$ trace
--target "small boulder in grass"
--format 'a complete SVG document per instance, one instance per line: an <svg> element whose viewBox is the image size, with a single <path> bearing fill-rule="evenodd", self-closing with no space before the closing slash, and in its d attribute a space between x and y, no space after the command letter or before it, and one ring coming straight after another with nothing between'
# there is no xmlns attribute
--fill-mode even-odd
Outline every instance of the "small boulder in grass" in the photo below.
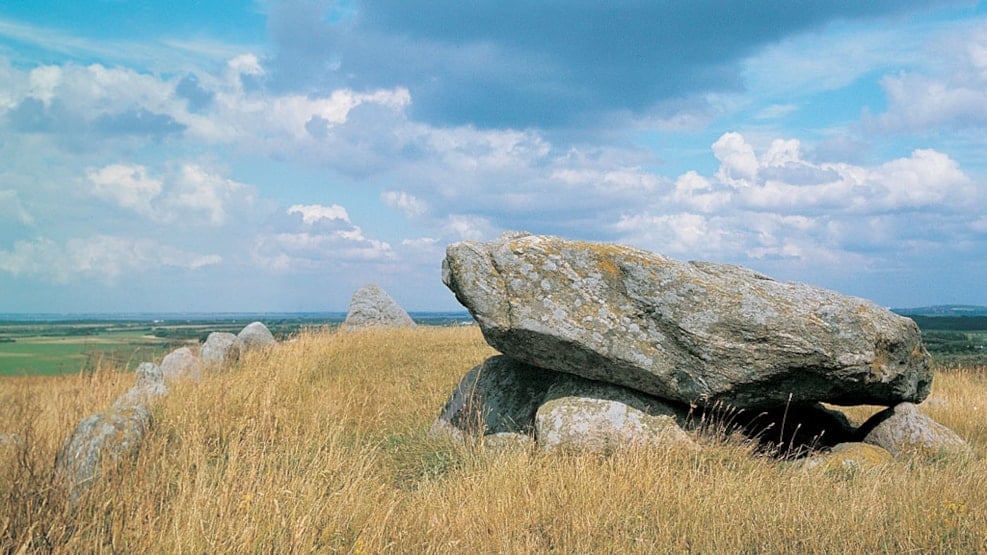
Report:
<svg viewBox="0 0 987 555"><path fill-rule="evenodd" d="M135 373L136 377L135 384L115 401L113 407L118 408L139 405L147 405L155 399L166 394L168 390L162 369L158 365L148 362L142 362Z"/></svg>
<svg viewBox="0 0 987 555"><path fill-rule="evenodd" d="M264 324L260 322L252 322L242 329L236 337L236 347L240 354L272 345L276 343L274 336Z"/></svg>
<svg viewBox="0 0 987 555"><path fill-rule="evenodd" d="M105 411L91 415L81 420L72 435L63 446L56 458L55 468L57 476L68 486L71 500L76 501L101 475L106 465L119 463L128 458L136 456L142 442L152 424L151 412L144 404L115 406Z"/></svg>
<svg viewBox="0 0 987 555"><path fill-rule="evenodd" d="M239 349L237 341L237 336L228 332L211 332L200 349L200 360L204 367L214 370L233 363L238 359L239 353Z"/></svg>
<svg viewBox="0 0 987 555"><path fill-rule="evenodd" d="M922 413L916 405L911 403L902 403L875 414L857 430L863 442L884 448L896 457L904 455L922 455L926 456L947 455L972 456L974 452L967 442L956 433Z"/></svg>
<svg viewBox="0 0 987 555"><path fill-rule="evenodd" d="M825 472L856 472L879 468L893 461L894 457L885 448L862 442L846 442L837 444L827 452L817 454L803 460L801 464L802 468L808 470L817 470Z"/></svg>
<svg viewBox="0 0 987 555"><path fill-rule="evenodd" d="M160 365L161 372L165 380L172 381L191 378L196 380L200 378L200 364L199 360L189 347L182 347L174 350L164 357Z"/></svg>

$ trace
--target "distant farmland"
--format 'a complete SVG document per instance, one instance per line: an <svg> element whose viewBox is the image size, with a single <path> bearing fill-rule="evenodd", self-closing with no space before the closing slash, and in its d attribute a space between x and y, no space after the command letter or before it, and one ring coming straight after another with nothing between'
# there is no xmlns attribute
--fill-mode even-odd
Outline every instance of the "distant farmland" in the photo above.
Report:
<svg viewBox="0 0 987 555"><path fill-rule="evenodd" d="M209 333L218 331L236 333L253 320L262 320L279 340L308 329L339 326L346 315L342 313L316 313L306 314L277 313L269 314L207 315L158 317L150 316L131 319L109 318L47 319L43 317L0 320L0 376L37 375L54 375L89 371L102 362L109 362L115 367L133 370L143 361L159 361L167 352L184 345L201 343ZM466 312L412 313L414 320L423 325L456 325L473 321Z"/></svg>

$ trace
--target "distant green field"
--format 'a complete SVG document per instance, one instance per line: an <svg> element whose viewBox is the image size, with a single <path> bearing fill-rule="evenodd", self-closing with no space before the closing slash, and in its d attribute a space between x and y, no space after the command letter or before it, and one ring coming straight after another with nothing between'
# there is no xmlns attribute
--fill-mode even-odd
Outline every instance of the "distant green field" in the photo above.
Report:
<svg viewBox="0 0 987 555"><path fill-rule="evenodd" d="M20 334L12 338L10 333L2 335L6 341L0 342L0 375L48 375L79 372L93 369L100 360L133 369L141 362L159 360L175 342L174 340L149 336L139 332L125 331L108 331L97 335L75 336L52 336Z"/></svg>
<svg viewBox="0 0 987 555"><path fill-rule="evenodd" d="M249 322L224 320L183 322L141 321L91 321L20 322L0 321L0 376L33 375L51 375L81 372L94 369L101 361L132 370L142 362L149 361L157 362L169 351L180 346L203 341L208 334L213 331L238 332ZM273 320L267 325L276 337L283 338L306 327L318 327L326 323L304 319Z"/></svg>

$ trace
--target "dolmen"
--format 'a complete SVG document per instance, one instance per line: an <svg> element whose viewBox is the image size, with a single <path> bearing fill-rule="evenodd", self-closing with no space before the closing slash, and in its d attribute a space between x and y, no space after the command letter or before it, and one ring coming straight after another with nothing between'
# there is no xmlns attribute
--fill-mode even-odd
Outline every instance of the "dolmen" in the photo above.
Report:
<svg viewBox="0 0 987 555"><path fill-rule="evenodd" d="M382 289L373 283L355 291L352 297L346 317L341 327L343 331L352 331L373 328L389 328L412 327L417 325L410 316L395 300Z"/></svg>
<svg viewBox="0 0 987 555"><path fill-rule="evenodd" d="M533 443L543 450L609 450L638 442L695 446L689 432L725 423L783 452L803 454L845 443L869 442L897 455L912 448L968 450L964 441L918 412L906 411L913 429L917 418L936 433L882 433L878 422L894 421L895 406L913 407L929 396L933 375L930 359L915 323L869 301L800 283L777 281L748 268L708 262L683 262L631 247L512 232L490 242L465 241L448 246L442 269L442 279L477 321L487 342L502 354L482 363L462 378L431 431L458 439L515 436L515 444ZM856 430L843 414L824 405L883 405L891 410Z"/></svg>
<svg viewBox="0 0 987 555"><path fill-rule="evenodd" d="M201 348L180 347L167 354L159 365L149 362L141 363L136 372L134 386L124 393L108 408L83 418L57 454L55 462L55 473L67 488L70 501L77 502L102 474L104 466L136 457L142 442L153 423L150 407L154 401L168 393L171 385L185 380L199 381L203 371L217 371L233 363L244 353L266 347L275 343L275 338L262 322L253 322L236 334L217 332L211 333Z"/></svg>

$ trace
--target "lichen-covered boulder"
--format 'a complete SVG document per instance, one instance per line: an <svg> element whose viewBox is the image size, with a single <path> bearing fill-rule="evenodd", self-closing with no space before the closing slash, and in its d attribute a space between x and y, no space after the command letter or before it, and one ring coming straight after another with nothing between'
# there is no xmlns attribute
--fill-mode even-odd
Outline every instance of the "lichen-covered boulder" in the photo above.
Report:
<svg viewBox="0 0 987 555"><path fill-rule="evenodd" d="M135 373L135 384L114 402L113 408L121 408L127 406L146 405L169 391L162 370L158 365L148 362L142 362Z"/></svg>
<svg viewBox="0 0 987 555"><path fill-rule="evenodd" d="M630 247L514 233L492 242L461 242L449 246L443 265L443 280L478 322L487 341L497 350L527 364L621 385L677 402L721 402L741 408L775 407L819 401L845 405L870 404L890 406L905 401L919 402L928 395L933 374L915 322L865 300L798 283L776 281L754 271L737 266L699 262L681 262Z"/></svg>
<svg viewBox="0 0 987 555"><path fill-rule="evenodd" d="M877 413L862 425L858 431L863 442L884 448L896 457L903 455L921 455L926 456L943 454L969 456L973 454L973 450L965 440L948 428L936 422L920 411L918 407L911 403L902 403L896 406Z"/></svg>
<svg viewBox="0 0 987 555"><path fill-rule="evenodd" d="M372 284L354 291L348 311L341 329L352 330L370 328L411 327L417 325L410 316L397 302L378 286Z"/></svg>
<svg viewBox="0 0 987 555"><path fill-rule="evenodd" d="M269 346L276 343L274 336L262 322L252 322L243 328L237 335L235 348L240 355L249 351Z"/></svg>
<svg viewBox="0 0 987 555"><path fill-rule="evenodd" d="M460 382L431 428L431 434L461 440L469 436L489 435L505 432L530 434L533 429L534 415L550 387L559 380L559 374L524 364L505 356L493 356L469 371Z"/></svg>
<svg viewBox="0 0 987 555"><path fill-rule="evenodd" d="M619 386L577 379L561 381L551 388L535 415L535 433L539 448L545 452L565 451L607 453L631 446L667 446L679 448L695 449L699 446L677 423L685 416L682 412L657 400Z"/></svg>
<svg viewBox="0 0 987 555"><path fill-rule="evenodd" d="M180 347L167 354L162 360L160 367L161 372L165 380L170 382L172 381L189 378L197 380L201 377L200 367L200 363L198 359L189 347Z"/></svg>
<svg viewBox="0 0 987 555"><path fill-rule="evenodd" d="M77 499L101 475L104 465L117 463L127 458L135 456L152 423L151 413L145 405L131 405L115 406L103 412L90 415L82 420L57 455L55 466L57 476L67 484L71 499Z"/></svg>
<svg viewBox="0 0 987 555"><path fill-rule="evenodd" d="M239 355L237 340L237 336L228 332L212 332L207 337L200 349L199 359L204 367L214 370L235 362Z"/></svg>

